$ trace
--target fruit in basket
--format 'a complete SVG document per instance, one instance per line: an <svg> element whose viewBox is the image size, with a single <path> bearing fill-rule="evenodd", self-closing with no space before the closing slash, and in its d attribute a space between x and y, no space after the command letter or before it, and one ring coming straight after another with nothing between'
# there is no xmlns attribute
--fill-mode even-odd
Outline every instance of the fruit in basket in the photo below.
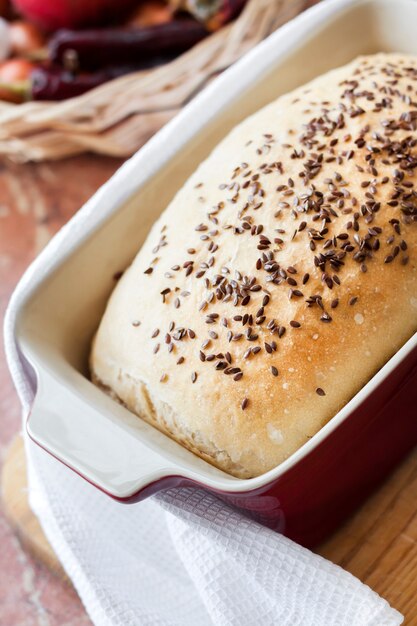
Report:
<svg viewBox="0 0 417 626"><path fill-rule="evenodd" d="M173 16L173 9L163 0L148 0L145 2L141 2L135 10L129 17L128 26L137 28L138 27L147 27L168 22L172 20Z"/></svg>
<svg viewBox="0 0 417 626"><path fill-rule="evenodd" d="M163 56L174 57L190 48L209 34L202 24L190 18L186 18L139 29L129 28L115 28L74 31L61 30L53 35L49 42L49 57L52 63L71 69L92 70L116 64L140 63L153 58Z"/></svg>
<svg viewBox="0 0 417 626"><path fill-rule="evenodd" d="M57 68L47 68L42 66L35 69L31 75L31 96L33 100L42 100L51 101L62 100L77 96L110 80L118 76L116 72L105 71L97 72L92 74L82 73L75 75L68 71Z"/></svg>
<svg viewBox="0 0 417 626"><path fill-rule="evenodd" d="M122 16L137 5L137 0L13 0L14 6L18 12L26 18L48 31L52 31L61 28L76 28L82 26L99 24L104 23Z"/></svg>
<svg viewBox="0 0 417 626"><path fill-rule="evenodd" d="M18 86L19 87L4 85L0 84L0 101L17 104L21 104L26 98L26 91Z"/></svg>
<svg viewBox="0 0 417 626"><path fill-rule="evenodd" d="M187 11L200 21L204 23L209 30L216 30L222 26L227 22L233 19L239 14L247 0L168 0L174 11Z"/></svg>
<svg viewBox="0 0 417 626"><path fill-rule="evenodd" d="M144 68L136 65L119 65L107 67L95 72L80 72L75 74L59 67L52 67L38 66L32 73L30 77L30 96L32 100L52 101L56 101L68 99L82 94L109 81Z"/></svg>
<svg viewBox="0 0 417 626"><path fill-rule="evenodd" d="M226 21L236 16L246 0L116 0L34 0L10 0L24 18L9 23L0 18L0 99L12 102L22 102L26 100L60 100L76 96L127 73L148 69L171 61L209 35L211 30L220 27ZM101 27L112 17L117 26ZM44 32L57 29L48 35ZM8 56L14 57L6 61Z"/></svg>
<svg viewBox="0 0 417 626"><path fill-rule="evenodd" d="M45 45L45 39L38 27L27 21L17 20L10 23L9 29L10 37L11 51L13 55L20 56L30 55L39 50Z"/></svg>
<svg viewBox="0 0 417 626"><path fill-rule="evenodd" d="M0 99L8 102L19 103L27 99L29 95L32 73L36 66L26 59L11 59L0 64Z"/></svg>
<svg viewBox="0 0 417 626"><path fill-rule="evenodd" d="M33 70L36 66L31 62L25 59L11 59L0 64L0 84L9 84L22 82L28 80Z"/></svg>

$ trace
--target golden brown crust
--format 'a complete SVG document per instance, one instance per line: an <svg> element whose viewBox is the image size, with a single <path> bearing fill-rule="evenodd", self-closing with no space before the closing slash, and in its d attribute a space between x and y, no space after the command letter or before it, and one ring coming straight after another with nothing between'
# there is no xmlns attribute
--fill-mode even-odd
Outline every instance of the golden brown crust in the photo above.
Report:
<svg viewBox="0 0 417 626"><path fill-rule="evenodd" d="M93 376L107 386L131 409L225 471L241 477L256 476L276 466L317 432L369 379L417 329L417 203L415 167L417 163L417 58L398 55L378 55L358 59L275 101L236 127L187 181L153 229L144 246L113 292L94 342L91 359Z"/></svg>

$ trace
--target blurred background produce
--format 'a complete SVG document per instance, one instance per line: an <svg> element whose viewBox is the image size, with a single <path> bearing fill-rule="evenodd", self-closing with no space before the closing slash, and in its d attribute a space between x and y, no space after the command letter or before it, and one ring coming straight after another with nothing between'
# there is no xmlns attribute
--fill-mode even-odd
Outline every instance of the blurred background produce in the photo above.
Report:
<svg viewBox="0 0 417 626"><path fill-rule="evenodd" d="M0 100L17 103L33 100L61 100L82 94L90 89L129 72L148 69L170 61L192 47L212 32L238 16L246 0L0 0Z"/></svg>

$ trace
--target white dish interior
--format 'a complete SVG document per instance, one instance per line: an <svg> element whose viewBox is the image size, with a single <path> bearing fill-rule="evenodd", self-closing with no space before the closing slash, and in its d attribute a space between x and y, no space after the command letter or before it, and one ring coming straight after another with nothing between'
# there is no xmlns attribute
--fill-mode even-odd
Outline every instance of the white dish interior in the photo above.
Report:
<svg viewBox="0 0 417 626"><path fill-rule="evenodd" d="M38 373L38 393L28 425L30 437L105 491L122 498L129 496L148 484L166 475L179 475L192 478L208 486L232 492L241 492L261 486L282 474L327 436L363 400L416 345L416 337L412 338L362 390L318 433L304 446L278 467L259 477L247 480L236 479L211 466L142 421L94 387L87 378L87 358L90 342L114 283L113 275L127 266L144 240L152 224L187 177L224 134L239 121L271 100L328 70L348 62L358 55L387 51L417 53L415 26L417 22L417 2L413 0L329 0L309 11L274 35L216 81L123 167L88 203L87 208L98 207L92 218L85 218L77 247L69 252L63 244L58 269L34 287L19 315L17 335L20 347Z"/></svg>

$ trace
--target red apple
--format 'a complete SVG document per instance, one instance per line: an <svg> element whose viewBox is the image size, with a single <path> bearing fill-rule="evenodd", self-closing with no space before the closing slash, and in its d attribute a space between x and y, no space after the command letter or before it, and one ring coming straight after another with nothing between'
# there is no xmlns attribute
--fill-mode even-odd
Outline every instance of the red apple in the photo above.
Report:
<svg viewBox="0 0 417 626"><path fill-rule="evenodd" d="M0 83L2 84L17 83L28 80L32 72L36 66L28 60L22 59L13 59L0 63Z"/></svg>
<svg viewBox="0 0 417 626"><path fill-rule="evenodd" d="M49 31L61 28L76 28L82 26L100 24L116 18L124 14L138 4L138 0L12 0L17 11L26 18Z"/></svg>
<svg viewBox="0 0 417 626"><path fill-rule="evenodd" d="M30 78L32 73L36 66L25 59L14 59L0 63L0 100L18 104L26 100L29 94L30 82Z"/></svg>

